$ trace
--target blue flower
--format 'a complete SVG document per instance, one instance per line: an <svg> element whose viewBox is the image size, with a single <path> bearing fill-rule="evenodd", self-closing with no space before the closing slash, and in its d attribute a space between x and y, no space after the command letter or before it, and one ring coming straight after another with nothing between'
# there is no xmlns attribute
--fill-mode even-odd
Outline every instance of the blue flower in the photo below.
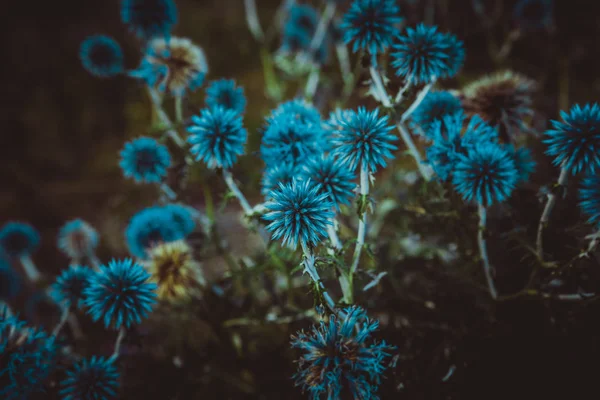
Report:
<svg viewBox="0 0 600 400"><path fill-rule="evenodd" d="M174 0L121 0L121 21L125 24L141 39L147 40L157 36L169 37L173 27L177 22L178 15L176 6Z"/></svg>
<svg viewBox="0 0 600 400"><path fill-rule="evenodd" d="M517 183L526 182L535 169L536 163L533 159L531 152L528 148L522 147L515 149L512 145L507 146L507 150L512 157L513 158L518 175L518 179Z"/></svg>
<svg viewBox="0 0 600 400"><path fill-rule="evenodd" d="M21 290L22 286L22 281L20 276L14 270L9 262L3 257L5 256L0 255L0 301L8 301L14 299L18 295Z"/></svg>
<svg viewBox="0 0 600 400"><path fill-rule="evenodd" d="M167 174L167 170L171 164L171 157L166 146L160 144L154 139L147 137L140 137L130 142L126 143L124 148L120 153L121 159L119 164L123 171L124 177L132 177L136 182L159 183Z"/></svg>
<svg viewBox="0 0 600 400"><path fill-rule="evenodd" d="M415 110L411 116L413 123L419 126L424 133L429 132L434 121L440 120L447 115L452 115L462 111L462 106L460 101L457 97L446 91L429 92L419 106Z"/></svg>
<svg viewBox="0 0 600 400"><path fill-rule="evenodd" d="M291 184L284 185L280 183L278 189L272 191L269 195L270 201L265 205L268 211L262 218L270 223L265 227L273 233L272 238L275 240L283 238L283 245L295 249L299 241L302 246L316 246L326 234L327 226L331 224L330 220L335 214L331 211L334 205L328 198L328 194L321 191L321 186L309 181L303 181L293 180Z"/></svg>
<svg viewBox="0 0 600 400"><path fill-rule="evenodd" d="M328 199L334 203L337 209L341 204L349 204L354 195L354 189L356 188L355 175L347 166L332 155L324 156L311 158L304 166L300 176L303 179L310 180L322 186L320 190L328 195Z"/></svg>
<svg viewBox="0 0 600 400"><path fill-rule="evenodd" d="M97 400L101 399L106 400L117 397L119 372L111 360L101 357L92 356L90 359L84 359L74 365L73 369L67 372L67 376L60 384L61 388L60 393L62 400Z"/></svg>
<svg viewBox="0 0 600 400"><path fill-rule="evenodd" d="M74 219L64 224L60 229L58 236L58 248L64 252L68 256L74 258L80 258L88 256L93 253L98 244L98 233L90 224L80 219Z"/></svg>
<svg viewBox="0 0 600 400"><path fill-rule="evenodd" d="M579 206L584 214L588 217L588 222L596 226L598 226L600 222L600 176L596 175L587 175L581 182L581 187L579 191Z"/></svg>
<svg viewBox="0 0 600 400"><path fill-rule="evenodd" d="M84 297L83 292L88 287L90 278L94 273L90 268L78 265L71 265L58 276L52 286L51 293L54 300L58 303L66 307L80 307Z"/></svg>
<svg viewBox="0 0 600 400"><path fill-rule="evenodd" d="M278 188L280 183L286 185L291 184L292 180L298 176L299 167L292 163L280 163L267 168L264 172L261 182L261 192L264 196L268 196L270 192Z"/></svg>
<svg viewBox="0 0 600 400"><path fill-rule="evenodd" d="M89 73L97 77L105 78L114 76L124 71L124 57L121 47L113 38L103 35L94 35L88 37L81 43L79 55L83 66Z"/></svg>
<svg viewBox="0 0 600 400"><path fill-rule="evenodd" d="M389 132L394 128L388 124L389 116L380 116L378 109L370 112L363 107L358 107L358 111L349 113L338 120L340 124L340 130L334 132L332 140L333 153L337 155L341 161L347 164L351 171L355 171L358 166L364 163L370 172L375 172L378 166L385 167L387 158L394 158L392 151L398 148L390 142L397 141L396 137Z"/></svg>
<svg viewBox="0 0 600 400"><path fill-rule="evenodd" d="M379 325L378 321L369 320L365 312L362 308L354 306L344 310L344 315L340 320L334 315L330 316L328 323L321 321L319 326L313 326L312 331L307 334L302 331L293 336L291 341L292 347L302 350L303 354L298 362L299 370L294 376L296 385L309 392L312 399L319 400L323 394L330 400L340 400L343 393L348 393L353 399L376 400L380 398L375 394L387 367L385 360L396 347L388 345L384 341L378 342L370 337L377 330Z"/></svg>
<svg viewBox="0 0 600 400"><path fill-rule="evenodd" d="M163 206L162 209L169 213L172 220L177 225L180 232L185 236L189 235L194 231L196 227L195 216L195 210L187 206L182 205L180 204L172 203Z"/></svg>
<svg viewBox="0 0 600 400"><path fill-rule="evenodd" d="M118 329L122 326L128 328L134 324L138 324L152 311L152 306L156 301L156 284L148 282L150 276L143 267L129 259L113 260L106 266L101 266L101 271L92 275L88 286L84 291L85 298L84 303L88 308L88 312L94 321L102 320L106 328L112 327Z"/></svg>
<svg viewBox="0 0 600 400"><path fill-rule="evenodd" d="M40 236L37 230L28 224L20 222L7 222L0 230L0 250L3 250L9 257L18 258L31 255L38 247L40 242Z"/></svg>
<svg viewBox="0 0 600 400"><path fill-rule="evenodd" d="M242 118L234 111L219 106L208 109L201 110L200 116L192 116L192 123L187 129L190 134L187 141L192 145L190 150L195 157L197 161L203 160L210 168L220 167L226 169L231 168L236 161L238 156L244 154L244 146L247 139L247 131L242 125Z"/></svg>
<svg viewBox="0 0 600 400"><path fill-rule="evenodd" d="M549 145L546 154L554 157L554 164L565 168L572 174L583 172L594 174L600 165L600 106L596 103L587 104L583 107L576 105L572 107L569 113L561 111L563 122L557 121L551 121L553 129L545 132L546 138L543 142Z"/></svg>
<svg viewBox="0 0 600 400"><path fill-rule="evenodd" d="M426 84L437 78L452 77L457 73L464 60L464 50L461 43L452 35L438 32L437 27L420 24L413 28L408 27L404 35L399 36L393 47L395 51L392 55L392 65L396 70L397 75L416 84Z"/></svg>
<svg viewBox="0 0 600 400"><path fill-rule="evenodd" d="M489 142L470 148L466 155L459 154L453 175L453 185L466 201L475 201L480 204L487 206L497 202L501 202L508 198L517 184L519 177L514 160L508 152L498 144Z"/></svg>
<svg viewBox="0 0 600 400"><path fill-rule="evenodd" d="M513 18L520 29L528 31L538 30L550 26L553 19L553 0L519 0L515 5L513 11Z"/></svg>
<svg viewBox="0 0 600 400"><path fill-rule="evenodd" d="M318 19L318 15L316 9L310 5L302 4L294 4L289 10L289 15L284 25L282 41L282 50L289 52L298 52L302 51L306 52L310 50L310 46L317 29ZM324 63L327 61L329 54L328 50L329 40L327 34L323 40L320 47L317 51L316 57L319 62Z"/></svg>
<svg viewBox="0 0 600 400"><path fill-rule="evenodd" d="M354 0L349 9L343 17L341 27L344 32L344 39L345 43L352 43L353 53L361 49L373 54L382 53L391 43L394 37L400 33L397 25L403 20L399 15L399 8L394 0Z"/></svg>
<svg viewBox="0 0 600 400"><path fill-rule="evenodd" d="M282 103L272 111L271 115L267 119L267 123L269 124L274 121L281 119L285 116L288 116L297 122L304 124L310 124L317 125L321 124L321 116L319 112L312 104L300 99L296 99L288 101Z"/></svg>
<svg viewBox="0 0 600 400"><path fill-rule="evenodd" d="M234 80L219 79L210 83L206 89L206 97L205 102L208 108L212 108L218 106L233 110L239 114L243 114L246 106L246 99L244 93L244 89L241 87L237 87Z"/></svg>

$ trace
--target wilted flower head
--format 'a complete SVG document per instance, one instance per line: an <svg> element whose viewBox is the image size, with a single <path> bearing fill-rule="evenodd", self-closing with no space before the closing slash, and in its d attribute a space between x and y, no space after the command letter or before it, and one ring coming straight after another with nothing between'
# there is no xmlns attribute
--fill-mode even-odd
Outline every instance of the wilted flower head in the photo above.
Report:
<svg viewBox="0 0 600 400"><path fill-rule="evenodd" d="M63 400L92 400L101 399L105 400L117 398L118 382L119 374L116 367L111 360L101 357L92 356L90 359L85 359L76 363L72 369L67 372L67 376L61 383L60 395Z"/></svg>
<svg viewBox="0 0 600 400"><path fill-rule="evenodd" d="M344 14L341 28L344 32L344 39L345 43L351 43L353 52L356 52L361 49L367 51L372 54L382 53L389 47L394 37L399 34L399 28L396 26L403 20L399 15L399 8L394 0L354 0L351 5L348 11Z"/></svg>
<svg viewBox="0 0 600 400"><path fill-rule="evenodd" d="M536 85L532 80L522 75L508 71L487 76L470 84L463 89L464 99L463 106L469 115L478 115L491 125L499 128L501 138L506 141L510 140L514 134L524 129L524 120L533 114L532 105L532 98Z"/></svg>
<svg viewBox="0 0 600 400"><path fill-rule="evenodd" d="M124 176L133 178L137 182L145 182L150 183L157 182L161 182L167 174L167 170L171 164L171 157L166 146L159 144L155 139L148 137L140 137L130 142L126 143L124 148L120 153L121 159L119 164L123 171Z"/></svg>
<svg viewBox="0 0 600 400"><path fill-rule="evenodd" d="M292 337L292 347L301 349L303 353L298 363L298 372L294 376L297 386L310 393L312 399L319 400L323 394L329 400L338 400L349 398L360 400L378 399L376 392L386 369L385 360L396 347L386 345L385 341L377 342L371 338L373 332L377 330L379 322L368 319L366 313L362 308L354 306L344 310L344 315L339 320L335 315L330 316L328 323L321 321L319 326L314 326L309 334L301 332Z"/></svg>
<svg viewBox="0 0 600 400"><path fill-rule="evenodd" d="M89 280L94 273L91 269L85 266L75 265L71 265L60 274L52 286L51 292L54 300L65 307L80 307L84 297L83 293L89 284Z"/></svg>
<svg viewBox="0 0 600 400"><path fill-rule="evenodd" d="M388 124L389 116L380 116L378 109L370 112L363 107L358 107L357 111L354 111L339 119L340 129L334 132L331 141L333 148L332 152L343 162L347 164L351 171L355 171L359 165L364 164L369 172L375 172L378 166L386 167L386 159L394 158L392 151L398 148L391 143L398 139L389 132L394 128Z"/></svg>
<svg viewBox="0 0 600 400"><path fill-rule="evenodd" d="M121 47L113 38L103 35L94 35L88 37L81 43L79 55L83 66L89 73L97 77L105 78L114 76L124 71L124 59Z"/></svg>
<svg viewBox="0 0 600 400"><path fill-rule="evenodd" d="M147 40L157 36L168 37L173 27L177 22L178 17L177 10L174 0L121 0L121 19L136 35L142 39Z"/></svg>
<svg viewBox="0 0 600 400"><path fill-rule="evenodd" d="M594 174L600 165L600 106L596 103L587 104L583 107L576 105L572 107L569 113L561 111L563 122L557 121L551 121L553 129L545 132L546 138L543 142L548 145L547 154L554 157L554 164L565 168L572 174L583 172Z"/></svg>
<svg viewBox="0 0 600 400"><path fill-rule="evenodd" d="M205 284L205 282L200 263L195 260L191 249L189 245L183 241L175 241L177 242L164 243L154 247L149 253L149 257L142 263L150 275L149 281L155 283L157 286L156 292L159 300L175 303L184 302L199 294L201 289Z"/></svg>
<svg viewBox="0 0 600 400"><path fill-rule="evenodd" d="M549 27L553 20L553 0L519 0L515 5L513 11L513 18L518 27L522 30L531 31Z"/></svg>
<svg viewBox="0 0 600 400"><path fill-rule="evenodd" d="M345 164L332 155L322 156L312 158L304 165L300 175L303 179L310 180L321 185L321 192L328 194L328 199L334 203L337 209L341 204L349 204L350 200L354 197L354 189L356 188L355 175Z"/></svg>
<svg viewBox="0 0 600 400"><path fill-rule="evenodd" d="M579 206L584 214L588 217L588 222L596 226L598 226L600 222L600 176L593 174L588 174L581 182L581 187L579 191Z"/></svg>
<svg viewBox="0 0 600 400"><path fill-rule="evenodd" d="M241 87L237 87L234 80L220 79L211 82L206 89L206 95L205 102L208 108L212 108L218 106L222 106L223 108L233 110L239 114L243 114L246 106L246 99L244 93L244 89Z"/></svg>
<svg viewBox="0 0 600 400"><path fill-rule="evenodd" d="M200 47L195 45L187 38L174 37L169 40L162 38L156 38L149 42L146 55L137 69L128 73L130 76L141 79L151 87L155 87L161 92L167 91L174 96L183 96L186 90L194 92L203 84L208 70L208 66L204 52Z"/></svg>
<svg viewBox="0 0 600 400"><path fill-rule="evenodd" d="M10 257L17 258L30 255L38 248L40 241L40 236L38 232L35 228L28 224L20 222L7 222L0 230L0 251L3 250L6 255Z"/></svg>
<svg viewBox="0 0 600 400"><path fill-rule="evenodd" d="M190 134L187 141L192 145L190 151L195 156L197 161L204 161L210 169L218 167L226 169L231 168L236 161L238 156L244 154L244 148L247 138L247 132L243 125L241 116L235 111L230 109L226 109L220 106L201 110L200 116L192 116L192 124L186 128Z"/></svg>
<svg viewBox="0 0 600 400"><path fill-rule="evenodd" d="M58 248L64 252L68 256L74 258L79 258L88 256L93 253L98 244L98 233L90 224L80 219L77 219L66 222L61 228L58 235Z"/></svg>
<svg viewBox="0 0 600 400"><path fill-rule="evenodd" d="M280 183L279 188L272 191L269 195L270 201L266 203L267 212L262 218L269 222L266 229L273 232L272 239L283 239L283 244L295 249L299 241L302 246L316 246L326 234L327 226L331 224L333 203L328 198L328 194L321 191L321 187L309 180L305 181L293 180L291 184L284 185Z"/></svg>
<svg viewBox="0 0 600 400"><path fill-rule="evenodd" d="M279 187L279 183L286 185L291 183L293 179L297 177L300 168L292 163L275 164L265 169L261 182L261 192L264 196L268 196L271 191L276 189Z"/></svg>
<svg viewBox="0 0 600 400"><path fill-rule="evenodd" d="M122 325L128 328L132 325L137 324L151 312L156 296L155 290L157 285L148 281L150 276L141 265L135 263L130 259L110 261L108 265L101 267L101 271L92 275L88 286L84 291L85 298L84 303L88 308L87 312L94 321L102 320L106 328L119 329Z"/></svg>
<svg viewBox="0 0 600 400"><path fill-rule="evenodd" d="M420 127L423 133L427 134L430 130L434 121L439 120L448 115L452 115L462 111L462 106L460 100L452 94L446 91L438 91L434 92L429 92L420 104L411 115L412 122Z"/></svg>

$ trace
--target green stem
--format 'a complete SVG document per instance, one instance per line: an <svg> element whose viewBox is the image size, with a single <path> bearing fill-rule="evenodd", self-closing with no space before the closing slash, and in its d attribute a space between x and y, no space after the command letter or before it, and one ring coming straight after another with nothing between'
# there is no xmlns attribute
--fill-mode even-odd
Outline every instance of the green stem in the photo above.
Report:
<svg viewBox="0 0 600 400"><path fill-rule="evenodd" d="M543 262L544 258L543 249L543 232L548 222L553 209L555 205L557 200L557 196L554 190L550 190L547 196L547 201L538 225L536 244L536 251L540 260ZM560 174L558 179L557 186L562 187L566 185L568 178L568 169L563 165L561 168Z"/></svg>
<svg viewBox="0 0 600 400"><path fill-rule="evenodd" d="M493 299L497 299L498 295L493 279L492 270L487 252L487 249L485 237L485 233L487 217L486 209L480 202L478 205L479 220L478 233L478 243L479 249L483 264L484 272L491 296Z"/></svg>

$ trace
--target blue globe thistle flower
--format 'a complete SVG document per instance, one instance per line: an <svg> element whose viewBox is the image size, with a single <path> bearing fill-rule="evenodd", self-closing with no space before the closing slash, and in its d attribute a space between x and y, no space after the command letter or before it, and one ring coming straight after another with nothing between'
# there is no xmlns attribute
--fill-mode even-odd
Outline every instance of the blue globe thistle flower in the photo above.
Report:
<svg viewBox="0 0 600 400"><path fill-rule="evenodd" d="M88 223L80 219L74 219L64 224L60 229L58 236L58 248L68 256L74 258L80 258L88 256L96 249L99 240L97 231Z"/></svg>
<svg viewBox="0 0 600 400"><path fill-rule="evenodd" d="M457 40L455 36L439 32L435 26L427 26L422 23L413 28L407 28L405 33L399 37L393 47L395 51L392 55L392 65L396 70L397 75L416 84L426 84L437 78L453 77L458 71L464 60L464 50L461 42Z"/></svg>
<svg viewBox="0 0 600 400"><path fill-rule="evenodd" d="M518 27L523 30L528 31L540 30L551 25L553 18L553 0L519 0L515 5L513 11L513 18Z"/></svg>
<svg viewBox="0 0 600 400"><path fill-rule="evenodd" d="M503 148L495 143L487 143L470 148L466 155L459 154L453 175L453 185L466 201L475 201L480 204L487 206L497 202L501 202L508 198L517 184L519 177L513 157Z"/></svg>
<svg viewBox="0 0 600 400"><path fill-rule="evenodd" d="M576 105L572 107L569 113L561 111L563 122L557 121L551 121L553 129L545 131L546 138L543 142L549 145L546 154L554 157L554 164L565 168L572 174L583 172L594 174L600 165L600 106L596 103L587 104L583 107Z"/></svg>
<svg viewBox="0 0 600 400"><path fill-rule="evenodd" d="M448 115L452 115L462 111L461 101L454 95L446 91L438 91L436 92L429 92L418 107L415 110L411 116L413 124L415 124L421 128L422 132L426 133L429 132L434 121L439 120Z"/></svg>
<svg viewBox="0 0 600 400"><path fill-rule="evenodd" d="M218 106L233 110L239 114L243 114L246 106L246 99L244 93L244 89L241 87L236 87L236 84L234 80L220 79L210 83L206 89L206 95L205 102L208 108L212 108Z"/></svg>
<svg viewBox="0 0 600 400"><path fill-rule="evenodd" d="M318 110L311 104L301 99L296 99L288 101L282 103L275 108L267 119L267 124L280 119L285 119L281 117L290 117L297 122L304 124L321 125L321 116Z"/></svg>
<svg viewBox="0 0 600 400"><path fill-rule="evenodd" d="M176 5L174 0L121 0L121 21L125 24L140 38L146 40L150 39L156 36L168 37L173 27L177 23L178 15Z"/></svg>
<svg viewBox="0 0 600 400"><path fill-rule="evenodd" d="M379 399L376 393L387 366L385 360L395 348L384 341L378 342L370 337L378 328L380 322L367 319L366 313L362 308L354 306L344 310L345 314L340 321L335 315L330 316L328 323L321 321L319 326L313 326L312 331L308 334L301 331L292 337L291 346L304 352L299 361L299 370L294 376L296 385L309 392L312 399L319 400L323 394L330 400L341 400L343 393L355 399Z"/></svg>
<svg viewBox="0 0 600 400"><path fill-rule="evenodd" d="M394 0L354 0L349 9L343 17L341 27L344 32L344 40L346 44L351 43L353 52L356 52L361 49L367 51L373 55L384 52L390 45L394 37L400 32L397 26L402 20L399 14L399 8Z"/></svg>
<svg viewBox="0 0 600 400"><path fill-rule="evenodd" d="M65 307L81 307L84 297L84 290L88 287L90 278L94 273L91 269L85 266L75 265L71 265L58 276L52 286L51 291L52 297L57 303L62 305Z"/></svg>
<svg viewBox="0 0 600 400"><path fill-rule="evenodd" d="M102 319L105 327L118 329L122 326L128 328L134 324L138 324L152 311L152 306L156 301L156 291L157 285L148 281L150 276L143 267L129 259L123 260L111 260L107 266L101 266L101 271L92 275L88 286L84 291L84 304L88 307L87 311L95 322Z"/></svg>
<svg viewBox="0 0 600 400"><path fill-rule="evenodd" d="M334 205L328 198L328 194L321 191L321 186L310 181L303 181L293 180L291 184L285 185L280 183L278 189L272 191L269 195L270 201L265 204L267 212L262 218L270 223L265 228L273 233L271 237L275 240L283 238L283 245L295 249L299 241L302 246L317 246L322 237L326 236L327 226L331 224L331 219L335 214L331 211Z"/></svg>
<svg viewBox="0 0 600 400"><path fill-rule="evenodd" d="M101 399L106 400L116 398L119 385L118 381L119 375L117 369L112 360L102 357L93 356L89 359L85 359L75 364L73 368L67 372L67 376L60 384L61 388L60 393L62 400L94 400Z"/></svg>
<svg viewBox="0 0 600 400"><path fill-rule="evenodd" d="M598 226L600 222L600 176L588 174L581 182L581 187L579 191L579 205L584 215L588 217L588 222L596 226Z"/></svg>
<svg viewBox="0 0 600 400"><path fill-rule="evenodd" d="M513 146L509 145L506 149L513 158L518 175L517 183L521 183L526 182L534 171L536 166L536 163L533 158L531 152L528 148L522 147L515 149Z"/></svg>
<svg viewBox="0 0 600 400"><path fill-rule="evenodd" d="M389 133L394 128L388 124L389 116L380 116L378 109L370 112L363 107L358 107L357 112L353 111L344 118L339 119L341 129L335 132L331 140L333 148L332 152L339 157L340 161L347 164L353 173L361 163L365 163L370 172L375 172L378 166L385 167L387 158L394 158L392 151L398 148L390 142L396 141L397 137Z"/></svg>
<svg viewBox="0 0 600 400"><path fill-rule="evenodd" d="M18 295L21 290L22 286L22 281L20 276L15 271L11 266L9 262L4 257L0 255L0 300L4 301L8 301L14 299Z"/></svg>
<svg viewBox="0 0 600 400"><path fill-rule="evenodd" d="M12 258L18 258L31 255L38 247L40 242L40 236L38 232L35 228L28 224L20 222L7 222L0 230L0 250L3 250L6 255Z"/></svg>
<svg viewBox="0 0 600 400"><path fill-rule="evenodd" d="M286 185L291 184L292 181L299 176L299 167L292 163L280 163L267 168L264 172L261 182L261 192L263 195L268 197L269 193L279 187L279 183Z"/></svg>
<svg viewBox="0 0 600 400"><path fill-rule="evenodd" d="M121 160L119 164L123 171L124 177L132 177L136 182L157 183L162 181L167 175L167 170L171 164L171 157L166 146L159 144L155 139L147 137L140 137L130 142L126 143L124 149L120 152Z"/></svg>
<svg viewBox="0 0 600 400"><path fill-rule="evenodd" d="M318 14L315 8L306 4L294 4L289 10L287 19L284 25L281 50L285 52L291 52L293 53L309 51L312 40L316 32L318 23ZM322 63L326 63L329 55L329 37L326 35L315 55L318 62Z"/></svg>
<svg viewBox="0 0 600 400"><path fill-rule="evenodd" d="M336 208L343 204L349 204L354 195L354 189L356 188L355 175L347 166L332 155L311 158L303 167L300 176L303 179L310 180L321 185L321 191L327 194L329 200L333 202Z"/></svg>
<svg viewBox="0 0 600 400"><path fill-rule="evenodd" d="M192 145L190 151L195 156L197 161L203 160L209 168L213 168L217 167L226 169L231 168L236 161L238 156L244 154L244 146L247 139L247 130L243 127L242 119L236 111L219 106L201 110L200 116L192 116L192 124L186 128L190 134L187 141Z"/></svg>
<svg viewBox="0 0 600 400"><path fill-rule="evenodd" d="M174 203L163 205L162 209L169 213L171 218L178 228L180 233L185 236L189 235L194 231L196 227L196 223L194 219L194 215L193 211L190 207Z"/></svg>
<svg viewBox="0 0 600 400"><path fill-rule="evenodd" d="M123 72L124 68L124 56L120 45L111 37L103 35L95 35L87 37L81 44L79 55L83 66L89 73L97 77L103 78L115 76Z"/></svg>

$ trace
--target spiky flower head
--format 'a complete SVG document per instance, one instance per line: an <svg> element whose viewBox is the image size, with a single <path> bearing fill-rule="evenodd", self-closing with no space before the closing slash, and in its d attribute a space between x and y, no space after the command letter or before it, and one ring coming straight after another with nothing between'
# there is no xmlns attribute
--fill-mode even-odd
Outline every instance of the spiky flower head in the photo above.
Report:
<svg viewBox="0 0 600 400"><path fill-rule="evenodd" d="M140 65L136 70L129 72L129 75L142 80L151 87L155 88L162 92L166 91L172 95L180 97L184 95L186 90L192 92L201 87L208 72L208 66L204 52L201 47L194 44L187 38L173 37L168 40L161 38L156 38L149 42L145 56Z"/></svg>
<svg viewBox="0 0 600 400"><path fill-rule="evenodd" d="M312 104L300 99L295 99L293 100L287 101L280 104L272 111L270 116L267 119L267 124L277 120L289 117L293 120L302 124L317 125L321 123L321 116L318 110Z"/></svg>
<svg viewBox="0 0 600 400"><path fill-rule="evenodd" d="M122 325L127 328L138 323L150 313L155 302L157 284L149 282L150 276L142 266L129 259L111 260L108 265L102 266L100 272L92 274L88 286L84 291L84 303L87 308L87 312L94 321L102 320L106 328L119 329Z"/></svg>
<svg viewBox="0 0 600 400"><path fill-rule="evenodd" d="M579 191L579 206L584 215L588 217L588 222L596 226L596 227L600 225L600 176L593 174L588 174L581 182L581 187Z"/></svg>
<svg viewBox="0 0 600 400"><path fill-rule="evenodd" d="M568 113L561 110L563 122L551 120L552 129L545 132L546 138L543 142L549 145L546 154L554 157L554 164L565 168L572 174L583 172L594 174L600 165L600 106L596 103L587 104L583 107L575 104Z"/></svg>
<svg viewBox="0 0 600 400"><path fill-rule="evenodd" d="M510 141L514 135L525 129L524 120L533 114L532 99L536 86L534 81L522 75L509 71L489 75L470 84L463 89L464 98L463 103L464 109L470 115L478 115L493 126L499 128L501 138L506 141Z"/></svg>
<svg viewBox="0 0 600 400"><path fill-rule="evenodd" d="M266 228L271 232L273 240L283 239L283 245L295 249L299 241L302 246L316 246L326 234L327 225L331 225L331 218L335 215L331 210L334 205L328 198L328 194L321 191L321 186L309 180L305 181L293 180L291 184L284 185L280 183L278 189L272 191L269 195L270 201L265 204L267 212L262 218L269 223Z"/></svg>
<svg viewBox="0 0 600 400"><path fill-rule="evenodd" d="M336 208L343 204L349 204L354 195L354 191L356 187L355 178L355 174L342 162L332 155L321 155L323 156L311 158L303 167L300 173L301 179L310 180L321 185L321 191L327 194L329 200L333 202Z"/></svg>
<svg viewBox="0 0 600 400"><path fill-rule="evenodd" d="M20 275L14 270L8 261L3 255L0 255L0 301L8 301L14 299L20 292L22 287L22 283Z"/></svg>
<svg viewBox="0 0 600 400"><path fill-rule="evenodd" d="M448 115L452 115L462 111L462 106L459 99L448 91L436 91L434 92L429 92L420 104L411 115L412 122L421 128L421 129L426 135L430 130L434 121L439 120Z"/></svg>
<svg viewBox="0 0 600 400"><path fill-rule="evenodd" d="M392 65L396 70L396 75L414 84L427 84L438 78L450 78L456 74L464 62L464 45L452 34L439 32L436 26L427 26L421 23L414 28L408 27L403 35L399 36L393 46Z"/></svg>
<svg viewBox="0 0 600 400"><path fill-rule="evenodd" d="M521 30L530 31L537 30L549 27L552 23L553 19L553 0L519 0L515 5L513 11L513 18L516 24Z"/></svg>
<svg viewBox="0 0 600 400"><path fill-rule="evenodd" d="M38 248L40 241L40 236L38 231L29 224L21 222L7 222L0 230L0 251L3 250L6 255L13 258L17 258L30 255Z"/></svg>
<svg viewBox="0 0 600 400"><path fill-rule="evenodd" d="M285 185L290 184L294 178L298 177L300 168L293 163L285 163L275 164L265 169L261 182L261 192L264 196L268 196L270 192L278 188L280 182Z"/></svg>
<svg viewBox="0 0 600 400"><path fill-rule="evenodd" d="M169 37L173 27L177 22L178 17L177 10L174 0L121 0L121 21L125 24L140 38L146 40L150 39L156 36Z"/></svg>
<svg viewBox="0 0 600 400"><path fill-rule="evenodd" d="M60 274L56 279L51 288L51 293L54 300L65 307L81 307L84 297L84 290L88 287L90 278L94 273L91 269L85 266L75 265L71 265Z"/></svg>
<svg viewBox="0 0 600 400"><path fill-rule="evenodd" d="M398 148L391 143L398 139L389 132L394 128L389 125L389 116L379 116L379 110L368 111L363 107L358 107L357 111L353 111L344 117L339 119L340 130L334 132L331 140L333 148L332 152L354 172L360 164L365 165L369 172L374 173L379 166L384 168L387 164L385 160L394 158L392 151Z"/></svg>
<svg viewBox="0 0 600 400"><path fill-rule="evenodd" d="M182 235L186 236L190 234L194 231L196 227L196 223L195 219L197 215L197 211L191 207L181 204L175 203L171 203L165 205L161 207L165 212L169 214L171 219L177 226Z"/></svg>
<svg viewBox="0 0 600 400"><path fill-rule="evenodd" d="M83 66L89 73L97 77L103 78L115 76L123 72L124 68L124 56L120 45L111 37L104 35L93 35L88 37L81 43L79 55Z"/></svg>
<svg viewBox="0 0 600 400"><path fill-rule="evenodd" d="M161 244L153 248L149 253L149 258L141 262L150 274L149 280L157 285L156 292L159 300L165 301L171 303L180 303L185 302L200 294L200 289L205 286L205 282L200 263L195 260L191 247L185 241L178 241L174 242Z"/></svg>
<svg viewBox="0 0 600 400"><path fill-rule="evenodd" d="M88 256L93 253L97 246L99 241L97 231L88 223L80 219L74 219L66 223L60 228L58 236L58 248L71 258L80 258Z"/></svg>
<svg viewBox="0 0 600 400"><path fill-rule="evenodd" d="M311 333L299 332L291 338L292 347L300 349L303 353L298 362L298 371L294 376L296 385L309 392L312 399L319 400L324 395L329 400L339 400L346 398L365 400L379 399L376 393L387 366L385 361L396 347L372 339L372 335L378 328L380 322L368 319L364 309L354 306L345 309L343 316L339 319L334 315L330 315L328 323L321 321L319 325L313 327Z"/></svg>
<svg viewBox="0 0 600 400"><path fill-rule="evenodd" d="M119 163L125 177L133 178L136 182L157 183L162 181L167 176L167 170L171 164L171 157L166 146L158 143L155 139L148 137L141 137L127 143L120 153L121 159Z"/></svg>
<svg viewBox="0 0 600 400"><path fill-rule="evenodd" d="M343 17L341 28L344 32L344 41L346 44L351 43L353 52L360 50L367 51L373 55L384 52L390 45L394 37L400 33L398 26L402 19L399 15L399 8L394 0L354 0L348 10Z"/></svg>
<svg viewBox="0 0 600 400"><path fill-rule="evenodd" d="M504 201L510 196L518 181L519 177L513 158L506 149L495 143L490 142L470 148L466 154L459 154L453 175L453 185L466 201L474 201L484 206L488 206L495 203Z"/></svg>
<svg viewBox="0 0 600 400"><path fill-rule="evenodd" d="M224 79L220 79L211 82L206 89L206 95L205 102L207 107L212 108L218 106L233 110L239 114L243 114L246 106L246 99L244 93L244 89L241 87L237 87L234 80Z"/></svg>
<svg viewBox="0 0 600 400"><path fill-rule="evenodd" d="M518 175L518 179L517 183L522 183L527 181L532 173L535 171L536 163L531 153L530 148L522 147L515 149L512 145L508 145L506 149L513 158Z"/></svg>
<svg viewBox="0 0 600 400"><path fill-rule="evenodd" d="M105 400L117 398L117 393L119 385L118 381L119 375L116 367L111 359L93 356L76 363L71 370L67 371L67 376L60 384L61 388L60 393L62 400L97 400L101 399Z"/></svg>

